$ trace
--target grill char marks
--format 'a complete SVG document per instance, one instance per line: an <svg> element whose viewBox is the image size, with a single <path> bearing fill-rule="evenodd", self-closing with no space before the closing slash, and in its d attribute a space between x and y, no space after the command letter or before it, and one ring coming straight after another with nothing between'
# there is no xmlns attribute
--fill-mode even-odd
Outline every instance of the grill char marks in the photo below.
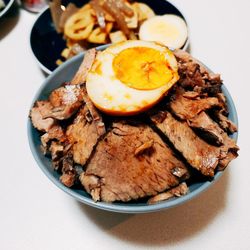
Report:
<svg viewBox="0 0 250 250"><path fill-rule="evenodd" d="M101 116L98 116L99 123L97 125L91 114L87 106L88 105L84 105L79 112L74 121L67 129L66 134L70 144L72 145L73 157L76 164L84 165L89 158L95 146L100 138L105 132L104 124L102 125L102 129L100 129L100 123L102 123L102 119Z"/></svg>
<svg viewBox="0 0 250 250"><path fill-rule="evenodd" d="M199 136L200 135L206 140L212 144L219 146L220 146L223 144L224 140L224 134L225 132L220 128L218 124L213 121L205 112L201 112L200 114L196 116L192 119L188 120L188 122L189 126L199 132Z"/></svg>
<svg viewBox="0 0 250 250"><path fill-rule="evenodd" d="M116 200L125 201L151 196L170 188L178 185L180 181L189 177L189 172L185 165L179 160L175 156L173 152L162 140L159 135L152 130L148 125L142 124L132 125L125 122L115 122L112 127L105 137L97 146L95 152L89 162L85 174L81 177L82 183L85 188L92 196L96 200L102 200L108 202L112 202ZM178 175L176 169L179 169L180 176Z"/></svg>
<svg viewBox="0 0 250 250"><path fill-rule="evenodd" d="M185 92L183 95L179 94L175 96L174 101L173 99L170 103L170 107L173 112L181 119L192 119L203 111L210 109L217 106L219 108L220 104L219 100L215 97L211 97L196 99L192 99L185 97Z"/></svg>
<svg viewBox="0 0 250 250"><path fill-rule="evenodd" d="M208 144L196 135L192 129L188 126L187 122L178 121L167 111L163 111L151 117L152 122L156 125L156 127L162 131L166 135L170 141L174 146L185 158L190 165L199 171L204 175L209 176L214 176L214 171L219 162L220 152L219 148Z"/></svg>

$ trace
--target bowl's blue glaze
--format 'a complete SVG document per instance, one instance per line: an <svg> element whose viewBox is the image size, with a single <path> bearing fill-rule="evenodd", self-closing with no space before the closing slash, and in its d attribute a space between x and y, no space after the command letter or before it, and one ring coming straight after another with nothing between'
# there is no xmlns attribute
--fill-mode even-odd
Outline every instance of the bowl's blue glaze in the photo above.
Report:
<svg viewBox="0 0 250 250"><path fill-rule="evenodd" d="M40 141L40 135L36 129L32 125L29 118L28 123L28 135L30 147L33 155L40 168L55 185L79 201L97 208L115 212L126 213L144 213L157 211L175 206L183 203L193 198L205 190L215 182L224 172L218 172L212 181L197 182L189 186L190 192L184 196L166 201L153 205L148 205L144 202L115 203L112 204L103 202L94 202L88 193L81 189L72 189L68 188L61 183L59 179L60 175L52 169L51 159L43 155L40 149L41 142ZM69 60L58 68L47 78L38 91L33 101L32 106L36 100L47 99L50 92L54 89L60 86L63 82L71 80L81 63L83 58L83 54L81 54ZM229 111L229 119L233 121L238 126L238 121L237 114L234 103L226 87L223 85L222 89L227 99ZM234 133L231 137L237 140L238 133ZM97 49L101 50L107 46L102 46Z"/></svg>

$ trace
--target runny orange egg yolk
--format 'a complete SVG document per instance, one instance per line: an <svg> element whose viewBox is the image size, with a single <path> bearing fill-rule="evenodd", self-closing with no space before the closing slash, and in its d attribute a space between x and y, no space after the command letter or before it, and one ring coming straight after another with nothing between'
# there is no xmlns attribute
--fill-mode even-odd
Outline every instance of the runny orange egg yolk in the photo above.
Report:
<svg viewBox="0 0 250 250"><path fill-rule="evenodd" d="M113 67L116 77L123 83L132 88L142 90L149 90L158 88L166 84L173 78L174 74L164 54L157 50L152 48L144 47L136 47L132 48L128 48L122 51L117 55L115 57L113 61Z"/></svg>

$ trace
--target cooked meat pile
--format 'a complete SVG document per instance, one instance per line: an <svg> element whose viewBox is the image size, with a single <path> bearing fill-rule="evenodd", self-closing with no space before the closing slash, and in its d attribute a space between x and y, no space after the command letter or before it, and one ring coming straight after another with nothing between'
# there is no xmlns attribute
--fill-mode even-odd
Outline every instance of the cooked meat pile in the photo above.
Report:
<svg viewBox="0 0 250 250"><path fill-rule="evenodd" d="M94 200L102 200L110 202L118 200L127 201L157 194L177 185L182 181L189 177L189 172L187 168L181 161L177 159L173 152L163 141L158 134L153 131L148 125L141 123L137 123L132 125L124 121L114 122L106 136L97 145L95 154L91 158L85 172L81 178L81 181L86 190L91 194Z"/></svg>
<svg viewBox="0 0 250 250"><path fill-rule="evenodd" d="M64 185L72 188L81 186L90 194L95 201L103 201L108 202L121 201L125 202L142 198L149 198L148 204L152 204L174 197L185 195L188 191L188 186L185 181L192 183L193 176L212 178L216 172L225 169L231 160L237 157L238 146L228 135L238 131L236 127L228 118L228 111L226 99L221 89L222 83L219 75L210 73L197 61L187 53L180 50L174 51L178 62L180 79L165 99L151 110L141 115L127 118L106 116L97 110L89 99L84 85L86 76L92 65L97 52L92 48L87 54L79 70L71 81L63 84L52 92L47 100L37 101L31 111L30 116L33 126L42 133L41 138L41 150L52 159L53 168L61 174L60 179Z"/></svg>

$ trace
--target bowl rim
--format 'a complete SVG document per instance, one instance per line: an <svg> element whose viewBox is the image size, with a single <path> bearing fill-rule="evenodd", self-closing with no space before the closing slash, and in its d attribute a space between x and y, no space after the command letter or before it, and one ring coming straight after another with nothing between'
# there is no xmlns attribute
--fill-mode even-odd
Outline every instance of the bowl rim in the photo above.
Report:
<svg viewBox="0 0 250 250"><path fill-rule="evenodd" d="M46 67L36 56L36 54L33 48L32 41L31 43L34 28L38 21L45 13L45 12L49 11L49 6L45 6L44 9L42 9L36 18L32 26L30 31L29 38L30 47L32 54L35 59L35 60L38 65L46 74L50 75L53 71ZM172 1L165 0L161 0L167 2L179 11L187 26L188 34L187 38L184 45L182 49L186 51L188 48L190 44L190 40L189 27L186 16L183 13ZM97 48L102 46L111 45L109 44L103 44L105 45L101 45L94 48ZM59 67L58 65L55 70ZM10 1L14 1L16 0L12 0ZM66 61L62 63L64 64Z"/></svg>
<svg viewBox="0 0 250 250"><path fill-rule="evenodd" d="M177 198L172 200L167 200L156 204L150 205L144 204L136 206L130 206L126 203L122 203L122 205L114 203L98 202L94 202L92 198L85 197L79 194L73 189L69 188L65 186L57 179L52 175L43 163L41 159L39 158L39 154L35 148L35 144L33 140L32 130L33 126L29 118L28 117L27 128L28 138L30 149L35 160L40 168L44 173L55 185L68 194L77 200L83 203L91 206L97 208L108 211L122 213L128 213L132 214L143 213L156 212L165 209L171 208L184 203L194 198L206 190L218 180L222 175L224 171L220 171L216 173L212 181L207 180L199 187L186 195ZM68 60L53 71L52 74L47 77L36 93L32 101L30 108L31 109L36 101L37 101L43 90L50 82L54 77L66 68L73 64L85 55L82 53ZM223 83L222 90L226 97L229 104L230 102L231 114L230 112L231 119L236 125L238 128L238 117L235 105L233 101L232 97L227 89ZM231 136L237 143L238 135L238 130ZM101 50L105 49L109 45L98 46L96 50ZM208 67L203 64L211 73L212 71Z"/></svg>
<svg viewBox="0 0 250 250"><path fill-rule="evenodd" d="M10 0L7 4L0 12L0 18L6 14L11 7L12 5L15 1L16 0Z"/></svg>

